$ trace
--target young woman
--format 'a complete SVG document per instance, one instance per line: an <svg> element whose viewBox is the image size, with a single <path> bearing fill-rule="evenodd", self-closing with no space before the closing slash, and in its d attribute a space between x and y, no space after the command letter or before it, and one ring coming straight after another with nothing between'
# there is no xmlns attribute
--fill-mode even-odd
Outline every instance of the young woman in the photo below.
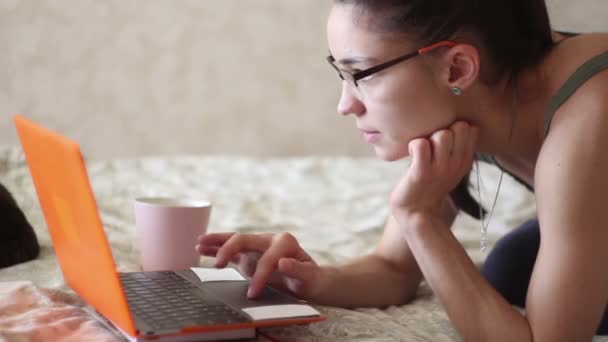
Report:
<svg viewBox="0 0 608 342"><path fill-rule="evenodd" d="M608 318L605 314L608 297L608 212L602 204L608 191L608 108L608 34L589 34L570 37L552 33L544 0L473 1L461 0L335 0L328 21L329 60L343 81L338 110L340 114L353 116L365 139L374 146L378 158L391 161L410 156L413 162L390 195L391 216L375 252L341 266L318 266L290 234L210 234L199 237L198 252L216 257L219 268L238 260L252 276L249 295L255 297L267 281L314 302L345 307L382 306L408 303L424 276L462 337L469 341L589 341L595 333L608 333ZM529 222L503 238L492 250L482 270L477 269L449 229L459 209L480 217L479 207L467 193L467 178L476 157L493 163L535 191L539 219ZM511 305L526 307L525 316Z"/></svg>

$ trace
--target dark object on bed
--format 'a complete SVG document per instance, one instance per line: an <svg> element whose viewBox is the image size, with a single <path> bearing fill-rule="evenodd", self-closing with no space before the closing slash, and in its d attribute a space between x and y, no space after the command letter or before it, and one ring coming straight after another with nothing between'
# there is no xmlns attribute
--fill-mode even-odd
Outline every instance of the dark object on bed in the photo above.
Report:
<svg viewBox="0 0 608 342"><path fill-rule="evenodd" d="M6 267L32 260L38 257L40 249L36 235L32 227L8 190L0 183L0 268Z"/></svg>

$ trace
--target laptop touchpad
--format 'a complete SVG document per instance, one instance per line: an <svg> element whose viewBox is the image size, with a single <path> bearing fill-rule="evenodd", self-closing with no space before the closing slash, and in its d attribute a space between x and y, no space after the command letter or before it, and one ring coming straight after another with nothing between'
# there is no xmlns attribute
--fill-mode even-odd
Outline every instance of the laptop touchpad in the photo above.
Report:
<svg viewBox="0 0 608 342"><path fill-rule="evenodd" d="M218 281L214 282L203 283L201 287L206 290L211 292L227 304L240 309L263 306L300 303L298 300L286 294L284 294L270 287L266 286L260 296L254 299L248 299L246 295L249 283L248 281Z"/></svg>

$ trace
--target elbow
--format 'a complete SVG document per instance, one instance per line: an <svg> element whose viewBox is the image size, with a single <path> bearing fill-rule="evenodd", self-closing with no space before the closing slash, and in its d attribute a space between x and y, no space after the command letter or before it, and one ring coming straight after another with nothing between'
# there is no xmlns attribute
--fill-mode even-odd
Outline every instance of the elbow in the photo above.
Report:
<svg viewBox="0 0 608 342"><path fill-rule="evenodd" d="M382 256L374 255L387 275L385 279L393 283L395 287L393 291L396 295L391 304L387 304L386 306L395 305L404 305L410 303L416 298L420 284L422 280L422 274L417 265L416 264L408 266L396 263L381 257ZM370 281L377 281L377 279L370 279Z"/></svg>

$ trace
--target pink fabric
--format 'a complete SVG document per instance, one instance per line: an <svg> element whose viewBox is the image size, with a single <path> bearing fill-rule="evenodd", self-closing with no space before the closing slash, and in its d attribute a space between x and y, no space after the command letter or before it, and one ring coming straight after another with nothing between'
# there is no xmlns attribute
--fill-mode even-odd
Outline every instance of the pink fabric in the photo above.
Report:
<svg viewBox="0 0 608 342"><path fill-rule="evenodd" d="M0 342L61 341L118 341L118 336L114 335L101 324L90 316L82 307L82 302L74 296L69 295L61 291L40 288L28 281L21 282L0 282Z"/></svg>

